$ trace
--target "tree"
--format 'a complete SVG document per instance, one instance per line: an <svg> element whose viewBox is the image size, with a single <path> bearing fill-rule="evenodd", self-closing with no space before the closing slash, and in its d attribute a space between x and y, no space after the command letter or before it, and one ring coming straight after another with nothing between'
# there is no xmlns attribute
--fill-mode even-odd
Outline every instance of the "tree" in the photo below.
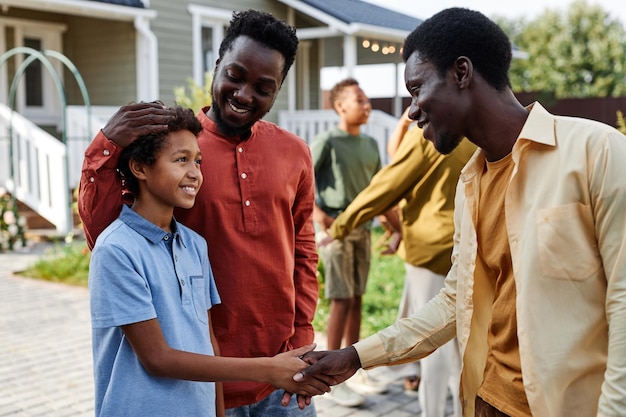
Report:
<svg viewBox="0 0 626 417"><path fill-rule="evenodd" d="M538 91L553 92L556 98L621 96L626 95L626 32L622 24L599 6L587 4L585 0L574 1L565 13L550 9L527 23L522 19L508 21L501 18L497 20L516 46L528 54L528 59L515 59L511 65L510 77L513 90L518 92Z"/></svg>

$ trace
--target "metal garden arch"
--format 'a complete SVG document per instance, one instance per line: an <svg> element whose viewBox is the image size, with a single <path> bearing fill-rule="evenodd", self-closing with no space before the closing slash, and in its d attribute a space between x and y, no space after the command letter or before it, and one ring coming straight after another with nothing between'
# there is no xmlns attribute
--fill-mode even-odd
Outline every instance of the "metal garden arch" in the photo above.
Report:
<svg viewBox="0 0 626 417"><path fill-rule="evenodd" d="M27 56L18 68L14 76L10 87L8 104L11 110L11 118L15 109L16 94L19 82L25 71L30 64L38 59L48 71L54 81L60 97L62 106L61 123L61 141L65 146L66 150L64 158L64 181L67 194L66 215L67 230L62 231L66 233L70 232L73 225L72 202L71 190L69 186L69 174L67 144L66 117L67 100L64 87L60 77L49 58L53 58L59 60L73 75L79 87L87 112L88 131L91 131L90 125L91 119L91 105L85 84L83 79L75 65L64 55L56 51L50 50L39 51L28 47L16 47L6 52L0 56L0 68L10 58L18 54L23 54ZM12 120L10 120L9 126L10 154L10 177L13 182L15 181L15 172L13 126ZM15 198L15 182L11 191L12 198Z"/></svg>

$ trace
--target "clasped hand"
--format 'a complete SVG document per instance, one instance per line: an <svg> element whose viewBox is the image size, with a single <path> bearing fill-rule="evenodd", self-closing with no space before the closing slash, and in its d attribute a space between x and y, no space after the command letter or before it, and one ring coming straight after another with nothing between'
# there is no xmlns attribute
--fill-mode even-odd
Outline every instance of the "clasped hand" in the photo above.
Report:
<svg viewBox="0 0 626 417"><path fill-rule="evenodd" d="M311 351L303 355L301 359L310 365L301 370L293 376L293 380L298 382L298 384L312 384L316 386L321 383L329 387L343 382L352 376L361 366L358 355L354 347L350 346L339 350L327 351ZM299 407L301 409L310 404L311 398L310 396L298 394L297 398ZM288 405L292 393L285 392L282 401L282 405Z"/></svg>

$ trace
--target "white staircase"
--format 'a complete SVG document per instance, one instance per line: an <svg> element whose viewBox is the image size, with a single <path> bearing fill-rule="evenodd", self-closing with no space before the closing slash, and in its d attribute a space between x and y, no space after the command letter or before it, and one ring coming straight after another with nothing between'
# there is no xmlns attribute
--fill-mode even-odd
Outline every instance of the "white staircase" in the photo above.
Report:
<svg viewBox="0 0 626 417"><path fill-rule="evenodd" d="M53 225L60 236L66 235L74 229L72 202L72 191L79 183L84 151L97 131L103 126L117 107L91 107L91 117L87 117L87 108L82 106L71 106L67 108L66 130L67 146L59 140L0 102L0 188L4 188L20 201L28 206Z"/></svg>
<svg viewBox="0 0 626 417"><path fill-rule="evenodd" d="M67 106L66 111L66 145L18 113L12 111L4 104L0 103L0 188L4 188L54 226L57 235L63 236L73 231L76 226L73 223L72 192L79 184L84 153L91 140L118 108L114 106L93 106L89 109L84 106ZM283 111L279 113L279 125L301 137L308 143L319 133L337 125L338 117L333 110L308 110L292 112ZM383 165L389 162L386 152L388 139L397 122L396 118L378 110L373 110L367 123L361 130L377 140ZM8 137L12 126L12 140Z"/></svg>

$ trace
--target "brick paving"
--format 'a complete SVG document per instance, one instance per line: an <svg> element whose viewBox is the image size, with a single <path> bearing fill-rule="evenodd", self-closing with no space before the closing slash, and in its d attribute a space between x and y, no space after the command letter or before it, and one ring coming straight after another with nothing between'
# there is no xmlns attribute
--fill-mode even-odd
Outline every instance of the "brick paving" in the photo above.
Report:
<svg viewBox="0 0 626 417"><path fill-rule="evenodd" d="M28 249L23 249L10 253L0 253L0 416L37 417L80 417L93 415L93 384L88 289L32 279L14 275L44 256L47 245L39 243ZM354 408L341 407L323 396L315 399L319 417L366 417L389 416L397 417L418 416L421 412L416 396L405 395L400 379L390 384L390 390L385 394L368 396L364 405ZM323 336L318 335L318 346L324 348Z"/></svg>

